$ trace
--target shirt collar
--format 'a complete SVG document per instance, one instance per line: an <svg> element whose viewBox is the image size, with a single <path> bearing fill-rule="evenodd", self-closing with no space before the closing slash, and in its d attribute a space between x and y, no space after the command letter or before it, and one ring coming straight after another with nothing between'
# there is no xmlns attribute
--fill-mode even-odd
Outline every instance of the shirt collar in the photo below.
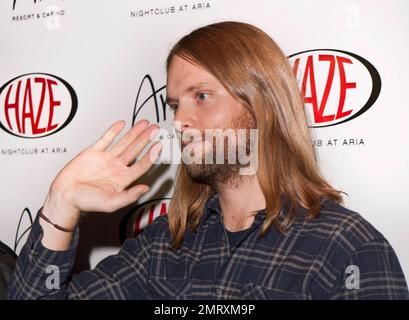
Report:
<svg viewBox="0 0 409 320"><path fill-rule="evenodd" d="M219 195L217 192L213 192L207 201L205 205L204 215L203 218L203 222L212 214L217 214L221 217L222 216L222 212L219 200ZM263 219L266 213L265 214L265 209L264 209L257 211L256 217Z"/></svg>
<svg viewBox="0 0 409 320"><path fill-rule="evenodd" d="M222 218L222 212L219 200L219 195L216 191L210 195L205 205L205 209L203 213L202 222L203 224L212 214L216 214L217 216ZM293 228L300 229L305 222L305 210L298 209L296 213L295 219L290 227L291 230ZM260 224L264 219L266 215L266 209L261 209L263 210L258 211L256 215L254 224ZM284 203L281 208L281 213L279 218L280 222L284 222L283 221L287 212L288 208Z"/></svg>

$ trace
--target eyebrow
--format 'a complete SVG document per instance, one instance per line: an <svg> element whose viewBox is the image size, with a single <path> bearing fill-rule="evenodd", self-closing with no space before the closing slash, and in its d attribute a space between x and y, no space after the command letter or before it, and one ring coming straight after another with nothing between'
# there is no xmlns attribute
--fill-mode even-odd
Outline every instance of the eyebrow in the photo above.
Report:
<svg viewBox="0 0 409 320"><path fill-rule="evenodd" d="M213 84L206 82L198 82L200 83L196 83L190 86L186 89L185 88L184 93L188 93L196 90L201 88L205 86L213 86ZM168 95L166 97L166 103L176 102L179 101L175 98Z"/></svg>

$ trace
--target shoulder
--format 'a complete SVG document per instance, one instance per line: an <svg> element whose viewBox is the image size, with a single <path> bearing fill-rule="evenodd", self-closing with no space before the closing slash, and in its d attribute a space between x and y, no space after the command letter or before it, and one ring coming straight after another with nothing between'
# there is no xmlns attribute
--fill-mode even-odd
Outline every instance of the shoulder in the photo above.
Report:
<svg viewBox="0 0 409 320"><path fill-rule="evenodd" d="M326 199L322 202L323 206L319 214L314 218L310 220L306 220L303 225L303 231L307 234L314 234L324 240L325 246L332 245L341 251L346 254L350 254L371 243L383 243L389 245L387 241L379 230L378 230L358 212L351 210L329 199Z"/></svg>
<svg viewBox="0 0 409 320"><path fill-rule="evenodd" d="M151 250L158 247L163 248L168 246L170 242L170 235L167 216L159 216L153 220L153 222L145 227L140 234L135 237L130 237L125 240L121 248L121 252L138 252L142 249L146 252L151 252Z"/></svg>
<svg viewBox="0 0 409 320"><path fill-rule="evenodd" d="M158 217L153 220L153 222L144 228L142 234L143 234L147 237L152 240L169 240L170 234L169 227L169 223L167 215L163 215Z"/></svg>
<svg viewBox="0 0 409 320"><path fill-rule="evenodd" d="M358 212L351 210L326 198L320 212L314 219L304 219L300 227L296 228L297 236L298 250L303 251L303 257L311 255L313 260L309 280L302 283L306 294L314 299L407 299L408 293L405 278L398 259L392 247L382 234Z"/></svg>

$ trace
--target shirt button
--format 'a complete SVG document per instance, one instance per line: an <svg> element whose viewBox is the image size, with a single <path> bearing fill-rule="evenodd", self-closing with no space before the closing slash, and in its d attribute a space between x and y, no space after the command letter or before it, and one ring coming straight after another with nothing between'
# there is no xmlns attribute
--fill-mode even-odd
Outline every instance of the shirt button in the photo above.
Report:
<svg viewBox="0 0 409 320"><path fill-rule="evenodd" d="M222 292L220 288L216 288L218 289L215 289L215 292L216 296L221 296Z"/></svg>

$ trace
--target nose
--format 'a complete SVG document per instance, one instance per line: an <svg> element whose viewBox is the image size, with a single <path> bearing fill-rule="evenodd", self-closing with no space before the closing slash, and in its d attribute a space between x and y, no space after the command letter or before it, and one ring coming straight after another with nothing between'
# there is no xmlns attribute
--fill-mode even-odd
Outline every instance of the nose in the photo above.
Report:
<svg viewBox="0 0 409 320"><path fill-rule="evenodd" d="M173 122L173 126L178 133L182 133L186 130L190 128L193 128L193 123L192 112L188 112L188 110L186 110L186 106L183 106L180 104L175 114L175 116Z"/></svg>

